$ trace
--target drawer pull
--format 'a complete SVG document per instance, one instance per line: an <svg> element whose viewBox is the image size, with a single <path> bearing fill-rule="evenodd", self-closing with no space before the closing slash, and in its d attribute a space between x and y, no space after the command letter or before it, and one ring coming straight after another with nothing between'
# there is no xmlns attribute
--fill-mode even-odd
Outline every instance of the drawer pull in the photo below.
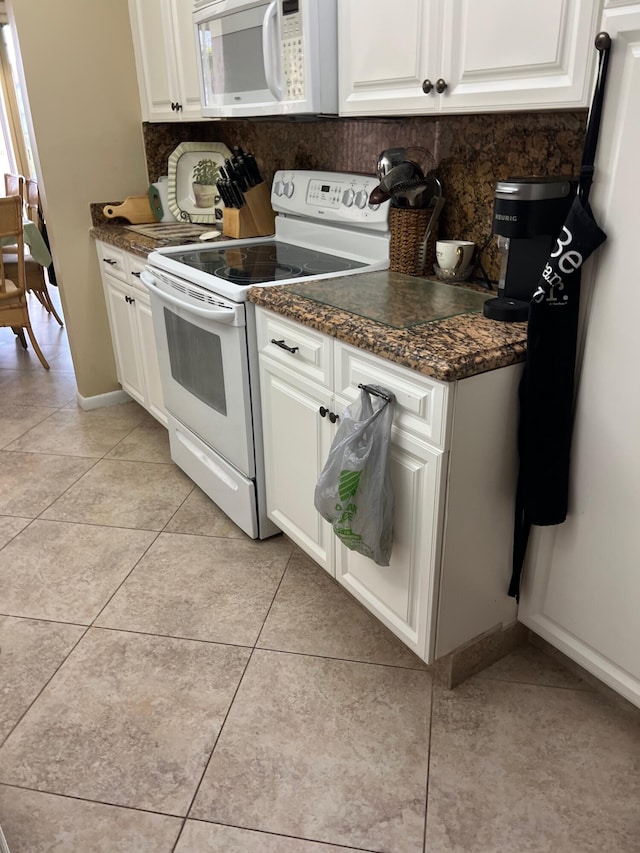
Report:
<svg viewBox="0 0 640 853"><path fill-rule="evenodd" d="M296 353L299 349L299 347L291 347L287 345L283 339L279 340L271 339L271 343L276 345L281 348L291 353Z"/></svg>
<svg viewBox="0 0 640 853"><path fill-rule="evenodd" d="M117 261L113 259L109 258L103 258L103 262L110 265L117 265Z"/></svg>
<svg viewBox="0 0 640 853"><path fill-rule="evenodd" d="M374 396L380 397L389 403L394 399L392 395L384 393L384 392L366 384L359 383L357 387Z"/></svg>
<svg viewBox="0 0 640 853"><path fill-rule="evenodd" d="M140 278L141 276L141 272L135 271L134 270L131 274L135 277Z"/></svg>

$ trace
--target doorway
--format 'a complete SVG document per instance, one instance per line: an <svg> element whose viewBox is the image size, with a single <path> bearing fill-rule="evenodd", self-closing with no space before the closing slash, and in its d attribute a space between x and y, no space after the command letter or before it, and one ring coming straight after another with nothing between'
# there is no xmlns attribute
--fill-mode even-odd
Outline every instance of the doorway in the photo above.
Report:
<svg viewBox="0 0 640 853"><path fill-rule="evenodd" d="M28 131L20 82L16 69L15 53L10 25L0 19L0 122L1 126L0 143L0 166L1 174L8 172L20 174L26 177L36 178L36 174L31 144Z"/></svg>

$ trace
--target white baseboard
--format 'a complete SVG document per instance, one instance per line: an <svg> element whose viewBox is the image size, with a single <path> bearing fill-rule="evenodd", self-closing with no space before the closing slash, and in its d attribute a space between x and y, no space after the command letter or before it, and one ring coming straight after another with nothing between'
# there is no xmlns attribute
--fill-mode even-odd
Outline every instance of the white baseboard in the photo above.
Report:
<svg viewBox="0 0 640 853"><path fill-rule="evenodd" d="M590 647L552 620L540 613L519 614L519 620L530 629L583 668L630 702L640 708L640 682L630 674L594 649Z"/></svg>
<svg viewBox="0 0 640 853"><path fill-rule="evenodd" d="M78 391L76 394L77 403L79 407L86 411L99 408L106 407L123 403L128 402L132 399L128 393L123 390L115 391L89 397L84 397Z"/></svg>
<svg viewBox="0 0 640 853"><path fill-rule="evenodd" d="M5 837L0 826L0 853L10 853L9 848L6 841Z"/></svg>

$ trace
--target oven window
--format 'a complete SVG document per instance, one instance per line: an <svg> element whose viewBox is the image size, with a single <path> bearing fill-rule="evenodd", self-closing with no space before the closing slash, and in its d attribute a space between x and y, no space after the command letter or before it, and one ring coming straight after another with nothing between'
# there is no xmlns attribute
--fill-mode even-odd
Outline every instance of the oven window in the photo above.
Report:
<svg viewBox="0 0 640 853"><path fill-rule="evenodd" d="M172 378L186 390L223 416L227 416L227 408L221 342L220 337L212 332L204 330L178 316L165 307L164 316Z"/></svg>

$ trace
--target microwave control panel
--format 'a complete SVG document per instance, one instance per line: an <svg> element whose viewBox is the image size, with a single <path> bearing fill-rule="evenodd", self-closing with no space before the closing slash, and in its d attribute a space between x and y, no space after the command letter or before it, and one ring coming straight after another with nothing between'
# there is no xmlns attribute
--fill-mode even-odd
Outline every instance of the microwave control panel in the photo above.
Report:
<svg viewBox="0 0 640 853"><path fill-rule="evenodd" d="M304 65L304 45L302 21L302 15L299 8L299 0L282 0L281 33L281 50L282 72L285 88L283 95L285 100L302 100L305 96Z"/></svg>

